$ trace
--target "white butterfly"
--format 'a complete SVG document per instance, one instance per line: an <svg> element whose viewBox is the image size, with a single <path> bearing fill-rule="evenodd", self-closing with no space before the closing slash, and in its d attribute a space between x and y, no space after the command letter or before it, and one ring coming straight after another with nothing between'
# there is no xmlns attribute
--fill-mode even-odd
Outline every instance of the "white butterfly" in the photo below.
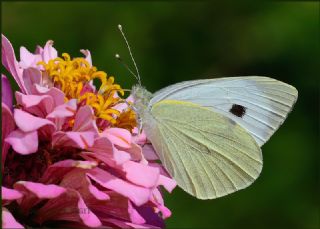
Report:
<svg viewBox="0 0 320 229"><path fill-rule="evenodd" d="M133 86L132 93L134 100L133 108L136 112L143 129L158 155L163 165L181 188L195 197L202 199L211 199L223 196L247 187L258 177L262 169L263 161L260 147L266 142L285 120L297 99L298 93L294 87L287 84L271 78L257 76L235 77L189 81L172 85L152 94L141 86L138 68L136 68L138 76L139 85ZM119 28L126 41L135 66L130 47L119 25Z"/></svg>

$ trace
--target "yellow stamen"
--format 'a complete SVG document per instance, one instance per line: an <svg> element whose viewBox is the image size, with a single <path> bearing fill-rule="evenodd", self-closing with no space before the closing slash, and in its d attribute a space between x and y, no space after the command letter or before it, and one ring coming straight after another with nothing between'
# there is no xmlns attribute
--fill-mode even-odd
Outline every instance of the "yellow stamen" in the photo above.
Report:
<svg viewBox="0 0 320 229"><path fill-rule="evenodd" d="M116 120L116 123L113 125L120 128L128 129L126 130L132 131L135 126L136 128L137 124L136 119L136 115L134 111L130 109L124 111L120 114Z"/></svg>
<svg viewBox="0 0 320 229"><path fill-rule="evenodd" d="M66 53L62 53L62 58L59 57L48 61L48 63L40 62L38 64L43 66L44 69L43 74L49 75L54 86L65 92L65 101L76 98L81 105L85 104L91 106L94 110L96 118L100 118L105 120L118 127L122 126L130 130L136 125L134 113L126 112L123 114L112 108L122 100L116 94L123 96L124 92L120 85L114 83L114 77L108 77L106 73L102 71L98 71L96 67L90 65L86 59L82 58L75 58L71 59L70 55ZM97 92L83 90L95 79L100 79L101 85L97 91Z"/></svg>

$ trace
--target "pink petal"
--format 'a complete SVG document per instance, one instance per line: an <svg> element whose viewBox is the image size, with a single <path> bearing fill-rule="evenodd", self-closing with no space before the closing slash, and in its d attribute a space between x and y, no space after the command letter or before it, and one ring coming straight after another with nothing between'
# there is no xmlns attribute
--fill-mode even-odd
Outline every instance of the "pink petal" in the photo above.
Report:
<svg viewBox="0 0 320 229"><path fill-rule="evenodd" d="M77 161L69 159L67 160L59 161L59 162L52 164L54 165L49 166L40 180L40 182L45 183L55 183L60 182L63 177L69 172L75 168L87 169L91 169L97 166L97 162L83 161Z"/></svg>
<svg viewBox="0 0 320 229"><path fill-rule="evenodd" d="M50 114L48 114L46 118L55 123L56 126L58 130L62 128L63 124L65 124L65 118L74 116L76 112L77 106L77 101L76 99L72 99L68 101L68 102L56 107Z"/></svg>
<svg viewBox="0 0 320 229"><path fill-rule="evenodd" d="M114 150L114 146L113 145L109 140L108 138L104 137L99 137L95 139L94 143L90 148L89 146L88 151L95 152L93 153L100 154L107 154L112 155Z"/></svg>
<svg viewBox="0 0 320 229"><path fill-rule="evenodd" d="M15 125L12 113L8 106L6 104L2 103L2 134L1 138L2 150L2 170L4 167L4 165L7 153L10 146L9 143L5 142L4 140L10 133L10 132L14 130L15 126Z"/></svg>
<svg viewBox="0 0 320 229"><path fill-rule="evenodd" d="M107 129L101 133L101 136L106 137L114 144L123 148L130 148L131 146L131 135L129 131L125 129L117 128L109 128Z"/></svg>
<svg viewBox="0 0 320 229"><path fill-rule="evenodd" d="M84 84L84 85L81 91L80 95L82 95L88 92L94 92L96 91L96 87L93 85L93 81L92 80L88 82L90 83L88 83Z"/></svg>
<svg viewBox="0 0 320 229"><path fill-rule="evenodd" d="M77 107L77 101L76 99L72 99L68 101L68 102L58 106L49 114L48 114L47 118L52 118L50 119L58 118L73 117L71 116L75 115Z"/></svg>
<svg viewBox="0 0 320 229"><path fill-rule="evenodd" d="M141 225L127 222L125 223L126 225L126 227L136 228L143 229L147 229L145 228L151 229L155 228L156 229L164 228L163 227L147 224Z"/></svg>
<svg viewBox="0 0 320 229"><path fill-rule="evenodd" d="M57 51L54 47L53 49L53 42L52 40L48 40L43 50L42 56L43 60L47 63L50 61L48 60L52 60L58 57Z"/></svg>
<svg viewBox="0 0 320 229"><path fill-rule="evenodd" d="M23 196L19 191L12 189L7 188L2 186L1 188L2 190L2 199L5 200L15 200L19 199Z"/></svg>
<svg viewBox="0 0 320 229"><path fill-rule="evenodd" d="M25 69L31 67L37 67L37 63L41 61L42 60L41 55L37 54L33 54L30 52L24 47L20 47L20 60L19 65L23 68Z"/></svg>
<svg viewBox="0 0 320 229"><path fill-rule="evenodd" d="M127 101L122 103L120 103L118 104L113 107L115 109L121 112L125 110L127 107L128 109L128 104L126 102L132 103L133 103L133 96L131 95L125 100ZM116 97L118 97L118 94L115 94Z"/></svg>
<svg viewBox="0 0 320 229"><path fill-rule="evenodd" d="M149 188L154 187L157 185L159 178L160 172L158 168L153 167L135 162L131 161L128 161L123 164L122 165L122 170L126 173L125 177L126 175L127 180L131 181L131 182L144 187Z"/></svg>
<svg viewBox="0 0 320 229"><path fill-rule="evenodd" d="M19 64L22 68L26 68L30 67L33 62L34 58L34 54L33 54L27 50L23 45L21 48L20 46L20 60Z"/></svg>
<svg viewBox="0 0 320 229"><path fill-rule="evenodd" d="M75 119L74 128L73 126L73 131L81 132L90 131L94 133L98 134L98 129L96 125L94 113L93 109L89 106L84 106L80 108L76 114Z"/></svg>
<svg viewBox="0 0 320 229"><path fill-rule="evenodd" d="M46 221L53 220L73 221L77 223L82 221L85 226L92 227L101 227L101 222L99 219L90 209L85 203L82 198L77 191L72 189L68 189L64 194L55 199L50 200L41 208L37 212L34 218L36 222L41 224Z"/></svg>
<svg viewBox="0 0 320 229"><path fill-rule="evenodd" d="M159 158L154 149L152 145L151 144L147 144L145 145L144 145L142 149L144 157L149 161L158 160L159 160Z"/></svg>
<svg viewBox="0 0 320 229"><path fill-rule="evenodd" d="M132 94L125 100L128 102L133 103L134 102L134 98Z"/></svg>
<svg viewBox="0 0 320 229"><path fill-rule="evenodd" d="M6 137L5 141L10 144L15 151L20 154L25 155L31 154L37 152L38 148L38 136L37 131L25 132L24 132L20 130L16 130L12 132L11 132L7 138Z"/></svg>
<svg viewBox="0 0 320 229"><path fill-rule="evenodd" d="M159 229L163 227L153 226L155 225L143 224L144 225L131 223L125 221L112 218L107 218L102 220L108 224L106 225L112 224L116 227L114 228L129 228L146 229L151 229L155 228Z"/></svg>
<svg viewBox="0 0 320 229"><path fill-rule="evenodd" d="M23 70L23 76L22 74L24 84L28 95L34 93L34 85L42 83L41 82L42 76L40 71L38 69L34 68L28 68Z"/></svg>
<svg viewBox="0 0 320 229"><path fill-rule="evenodd" d="M45 185L47 184L38 183L27 181L19 181L14 184L14 188L24 194L23 198L18 201L19 206L21 214L24 215L28 215L29 213L31 208L39 203L43 200L54 199L60 196L67 191L66 190L66 189L62 187L53 184Z"/></svg>
<svg viewBox="0 0 320 229"><path fill-rule="evenodd" d="M43 48L41 46L37 45L34 53L37 54L41 54L41 56L43 52Z"/></svg>
<svg viewBox="0 0 320 229"><path fill-rule="evenodd" d="M133 130L133 134L135 135L134 137L134 141L136 144L143 145L147 143L147 138L143 130L142 133L138 133L139 131L137 127L136 126Z"/></svg>
<svg viewBox="0 0 320 229"><path fill-rule="evenodd" d="M14 50L11 44L7 38L3 35L2 36L2 62L5 67L12 75L23 93L26 93L26 91L22 78L22 70L18 65L18 63L15 56Z"/></svg>
<svg viewBox="0 0 320 229"><path fill-rule="evenodd" d="M27 132L37 130L42 127L46 126L46 130L48 130L48 132L53 132L55 129L55 127L53 123L47 119L39 118L28 113L19 109L15 109L14 112L14 118L17 125L22 131Z"/></svg>
<svg viewBox="0 0 320 229"><path fill-rule="evenodd" d="M6 229L10 229L25 228L15 220L13 216L6 208L2 208L2 228Z"/></svg>
<svg viewBox="0 0 320 229"><path fill-rule="evenodd" d="M130 201L128 201L128 212L130 216L131 222L135 224L140 224L138 225L146 223L145 219L142 217L132 205Z"/></svg>
<svg viewBox="0 0 320 229"><path fill-rule="evenodd" d="M171 177L170 175L162 165L158 163L154 162L150 163L149 164L149 165L160 169L160 174L165 176L167 177Z"/></svg>
<svg viewBox="0 0 320 229"><path fill-rule="evenodd" d="M162 185L167 191L171 193L174 188L175 188L177 184L176 181L170 178L163 175L160 175L158 182L158 185Z"/></svg>
<svg viewBox="0 0 320 229"><path fill-rule="evenodd" d="M49 89L50 90L49 88L45 86L40 84L39 86L39 84L35 84L34 87L35 94L44 94L48 93Z"/></svg>
<svg viewBox="0 0 320 229"><path fill-rule="evenodd" d="M118 150L115 148L113 155L113 158L117 165L121 165L126 162L128 162L131 158L130 154L124 151Z"/></svg>
<svg viewBox="0 0 320 229"><path fill-rule="evenodd" d="M52 184L45 185L45 184L38 183L27 181L19 181L14 184L14 188L22 192L30 192L34 194L37 198L42 199L50 199L55 198L59 196L66 191L65 188Z"/></svg>
<svg viewBox="0 0 320 229"><path fill-rule="evenodd" d="M162 185L168 192L172 192L172 191L176 186L177 184L175 180L170 177L170 175L161 164L157 163L149 163L150 166L158 168L160 171L160 177L158 183L158 185Z"/></svg>
<svg viewBox="0 0 320 229"><path fill-rule="evenodd" d="M51 87L46 94L46 95L50 95L53 98L55 106L58 106L64 104L64 102L65 96L63 92L57 88L53 87Z"/></svg>
<svg viewBox="0 0 320 229"><path fill-rule="evenodd" d="M87 173L89 177L104 187L112 190L124 196L129 198L134 203L138 206L139 206L147 202L149 198L150 194L150 190L142 187L136 186L116 177L106 171L103 170L99 168L95 168L91 170Z"/></svg>
<svg viewBox="0 0 320 229"><path fill-rule="evenodd" d="M47 114L51 112L52 111L54 106L52 97L47 95L26 95L19 92L16 92L16 99L18 104L23 106L27 112L35 115L41 117L45 118Z"/></svg>
<svg viewBox="0 0 320 229"><path fill-rule="evenodd" d="M82 49L79 51L85 55L85 59L87 60L91 67L92 65L92 61L91 54L89 50Z"/></svg>
<svg viewBox="0 0 320 229"><path fill-rule="evenodd" d="M121 112L123 111L128 107L127 103L123 102L121 103L120 103L114 106L113 109L115 109Z"/></svg>
<svg viewBox="0 0 320 229"><path fill-rule="evenodd" d="M126 152L130 154L131 158L131 160L136 161L137 161L144 164L148 164L148 161L145 159L143 153L142 155L142 150L140 146L134 143L132 143L131 146L131 148L127 149L125 149Z"/></svg>
<svg viewBox="0 0 320 229"><path fill-rule="evenodd" d="M158 206L158 207L162 214L163 218L164 219L169 218L172 214L170 210L171 209L169 209L165 206L163 205L162 205Z"/></svg>
<svg viewBox="0 0 320 229"><path fill-rule="evenodd" d="M111 198L108 195L101 191L96 188L95 186L91 185L89 187L90 194L91 193L96 199L101 200L108 200Z"/></svg>
<svg viewBox="0 0 320 229"><path fill-rule="evenodd" d="M49 89L44 87L42 87L36 84L31 86L33 87L29 90L31 90L33 94L31 95L26 95L19 92L16 92L16 97L18 104L20 104L24 107L26 111L33 114L37 116L44 117L49 113L53 111L54 108L60 105L64 105L64 93L58 89L53 87ZM26 71L29 69L25 70Z"/></svg>
<svg viewBox="0 0 320 229"><path fill-rule="evenodd" d="M85 169L79 168L74 168L74 169L66 174L60 184L61 186L77 190L85 199L86 201L94 199L95 200L99 200L103 201L105 200L109 200L110 198L107 194L99 190L93 185L92 184L89 178L85 175L86 171ZM106 202L104 203L100 203L102 204L106 204Z"/></svg>
<svg viewBox="0 0 320 229"><path fill-rule="evenodd" d="M59 89L55 87L51 87L49 88L36 84L34 88L34 92L35 90L36 94L43 95L48 95L52 97L54 102L54 105L57 106L64 104L64 98L65 96L63 92Z"/></svg>
<svg viewBox="0 0 320 229"><path fill-rule="evenodd" d="M14 129L15 125L13 115L10 109L6 104L2 103L2 138L4 138Z"/></svg>
<svg viewBox="0 0 320 229"><path fill-rule="evenodd" d="M54 88L53 85L48 85L46 84L47 82L44 83L45 79L47 78L43 72L42 77L42 82L39 83L41 84L34 84L32 90L33 94L42 95L48 93L51 88ZM55 89L59 90L58 88Z"/></svg>
<svg viewBox="0 0 320 229"><path fill-rule="evenodd" d="M2 97L2 102L6 104L8 107L8 108L12 109L13 102L13 98L11 86L9 81L6 76L2 74L1 76L2 84L2 93L1 91Z"/></svg>
<svg viewBox="0 0 320 229"><path fill-rule="evenodd" d="M98 227L102 225L101 222L97 216L93 213L92 213L83 200L78 193L79 198L78 205L78 209L80 209L80 217L85 224L90 227ZM83 214L81 214L81 209L89 209Z"/></svg>
<svg viewBox="0 0 320 229"><path fill-rule="evenodd" d="M120 165L125 162L131 159L130 154L124 151L118 150L114 147L112 143L105 137L100 137L96 139L93 145L93 146L88 148L87 150L93 152L93 156L98 159L109 165L113 167L117 165Z"/></svg>
<svg viewBox="0 0 320 229"><path fill-rule="evenodd" d="M68 147L66 146L74 147L82 149L86 149L93 146L94 142L94 135L96 135L92 132L75 132L71 131L65 132L59 131L54 133L52 143L53 146L61 146Z"/></svg>
<svg viewBox="0 0 320 229"><path fill-rule="evenodd" d="M151 199L150 199L157 207L162 213L162 215L164 219L170 217L171 215L171 211L167 208L164 206L164 202L161 194L159 190L158 189L154 189L152 192Z"/></svg>
<svg viewBox="0 0 320 229"><path fill-rule="evenodd" d="M104 220L112 217L119 218L124 221L130 221L130 216L128 212L128 207L129 199L113 191L103 191L106 192L110 197L110 199L103 204L90 203L90 205L95 212L99 212L99 216L100 220ZM102 203L101 201L98 203Z"/></svg>

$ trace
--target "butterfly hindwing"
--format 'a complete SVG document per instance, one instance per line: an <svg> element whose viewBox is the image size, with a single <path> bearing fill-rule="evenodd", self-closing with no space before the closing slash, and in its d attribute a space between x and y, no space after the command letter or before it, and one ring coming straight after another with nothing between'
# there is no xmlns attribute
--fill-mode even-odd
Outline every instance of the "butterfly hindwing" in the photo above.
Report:
<svg viewBox="0 0 320 229"><path fill-rule="evenodd" d="M177 182L180 187L189 193L201 199L211 199L226 195L249 186L259 175L262 168L262 157L260 148L252 136L243 128L231 119L193 103L170 100L164 100L154 104L150 112L153 121L148 120L143 127L146 133L165 167Z"/></svg>

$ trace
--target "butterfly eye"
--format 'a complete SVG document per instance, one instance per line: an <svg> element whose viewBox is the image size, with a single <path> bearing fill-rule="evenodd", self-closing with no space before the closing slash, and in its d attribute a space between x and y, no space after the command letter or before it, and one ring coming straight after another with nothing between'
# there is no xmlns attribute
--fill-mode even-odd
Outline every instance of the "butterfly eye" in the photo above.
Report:
<svg viewBox="0 0 320 229"><path fill-rule="evenodd" d="M229 111L229 112L238 117L242 117L241 118L245 115L246 111L246 107L243 106L238 104L233 104L230 110Z"/></svg>

